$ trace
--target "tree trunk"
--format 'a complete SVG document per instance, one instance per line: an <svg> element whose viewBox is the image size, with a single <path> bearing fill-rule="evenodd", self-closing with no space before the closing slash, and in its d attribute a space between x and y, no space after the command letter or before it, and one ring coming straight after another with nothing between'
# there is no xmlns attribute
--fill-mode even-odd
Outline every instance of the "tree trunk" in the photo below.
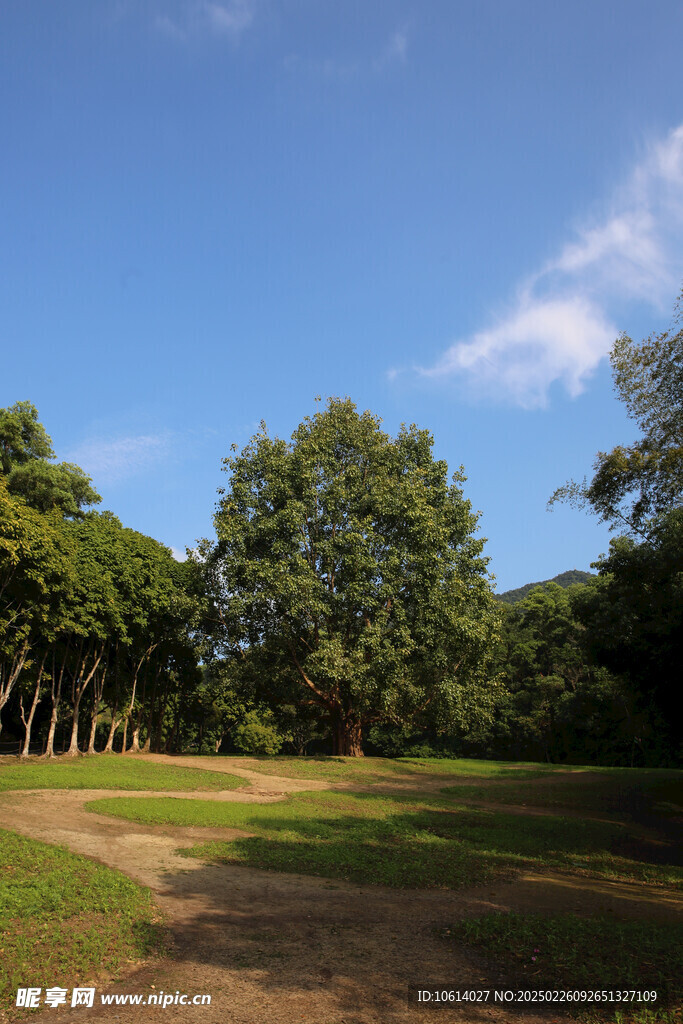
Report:
<svg viewBox="0 0 683 1024"><path fill-rule="evenodd" d="M99 677L95 674L93 682L93 706L91 714L91 722L90 733L87 747L85 752L89 754L96 754L95 745L97 724L102 696L104 689L108 666L106 664Z"/></svg>
<svg viewBox="0 0 683 1024"><path fill-rule="evenodd" d="M98 704L96 704L91 715L91 722L90 733L86 751L87 754L95 754L95 741L98 713Z"/></svg>
<svg viewBox="0 0 683 1024"><path fill-rule="evenodd" d="M54 757L54 742L58 713L58 704L53 702L48 734L46 744L45 757L50 758Z"/></svg>
<svg viewBox="0 0 683 1024"><path fill-rule="evenodd" d="M112 709L112 715L109 733L103 752L104 753L109 753L113 752L113 743L116 731L121 723L121 718L117 718L118 705L115 703Z"/></svg>
<svg viewBox="0 0 683 1024"><path fill-rule="evenodd" d="M337 756L364 757L362 747L362 728L360 720L347 716L345 718L336 720L333 724L333 755Z"/></svg>
<svg viewBox="0 0 683 1024"><path fill-rule="evenodd" d="M79 719L80 697L74 700L73 706L72 727L69 747L65 754L68 756L75 757L80 754L78 747L78 729Z"/></svg>
<svg viewBox="0 0 683 1024"><path fill-rule="evenodd" d="M128 752L135 753L139 753L140 751L139 734L140 736L140 725L137 721L134 726L132 734L130 751Z"/></svg>
<svg viewBox="0 0 683 1024"><path fill-rule="evenodd" d="M98 655L93 642L92 647L92 654L94 662L88 674L83 678L90 651L85 654L81 661L79 656L80 665L73 679L72 690L73 712L71 738L69 748L67 752L67 756L77 756L81 753L78 748L78 738L79 710L82 697L87 687L95 675L104 653L104 643Z"/></svg>
<svg viewBox="0 0 683 1024"><path fill-rule="evenodd" d="M146 663L153 652L156 648L158 644L154 643L148 648L140 659L135 670L131 695L124 726L122 753L126 753L128 722L129 718L133 726L133 714L139 674L142 667ZM142 709L134 722L131 752L140 752L139 742L140 720L142 714ZM143 702L147 675L145 671L143 678Z"/></svg>
<svg viewBox="0 0 683 1024"><path fill-rule="evenodd" d="M71 640L70 636L66 643L64 656L58 677L56 669L56 654L53 648L52 665L51 697L52 703L51 717L48 734L46 742L45 757L50 758L55 757L54 748L54 741L58 716L59 705L61 700L62 684L68 652Z"/></svg>
<svg viewBox="0 0 683 1024"><path fill-rule="evenodd" d="M40 690L44 666L47 654L45 654L41 662L38 674L32 702L27 719L25 718L22 698L20 696L20 709L21 719L25 729L25 734L24 741L20 756L24 758L29 756L31 733L33 720L36 709L40 699Z"/></svg>
<svg viewBox="0 0 683 1024"><path fill-rule="evenodd" d="M4 672L2 663L0 665L0 713L10 697L13 688L22 671L29 649L28 640L14 658L11 667L7 673ZM2 728L2 723L0 718L0 733Z"/></svg>

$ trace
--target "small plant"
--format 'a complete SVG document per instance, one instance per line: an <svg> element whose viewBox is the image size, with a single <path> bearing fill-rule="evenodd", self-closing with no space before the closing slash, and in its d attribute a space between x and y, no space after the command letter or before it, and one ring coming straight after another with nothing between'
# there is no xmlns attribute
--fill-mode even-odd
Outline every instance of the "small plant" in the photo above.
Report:
<svg viewBox="0 0 683 1024"><path fill-rule="evenodd" d="M243 753L261 755L273 755L278 753L285 739L279 732L270 713L260 714L256 711L251 711L246 713L242 721L234 730L232 736L234 746Z"/></svg>

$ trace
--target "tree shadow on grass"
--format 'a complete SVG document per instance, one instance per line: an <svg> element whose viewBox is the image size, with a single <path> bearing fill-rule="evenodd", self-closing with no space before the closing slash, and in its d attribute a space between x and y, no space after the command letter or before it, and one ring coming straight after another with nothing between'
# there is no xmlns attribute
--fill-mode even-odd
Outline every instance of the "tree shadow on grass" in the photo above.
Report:
<svg viewBox="0 0 683 1024"><path fill-rule="evenodd" d="M485 884L495 879L509 878L523 868L585 869L599 874L613 874L645 881L671 881L669 867L677 862L678 851L662 848L655 863L629 859L627 848L617 846L624 841L624 830L617 824L551 816L527 817L477 808L429 809L381 816L326 815L311 819L292 814L283 817L282 808L275 815L263 807L247 826L257 836L201 844L187 851L190 856L268 870L301 873L365 884L372 883L398 888L436 888L455 889ZM612 854L619 849L618 860Z"/></svg>

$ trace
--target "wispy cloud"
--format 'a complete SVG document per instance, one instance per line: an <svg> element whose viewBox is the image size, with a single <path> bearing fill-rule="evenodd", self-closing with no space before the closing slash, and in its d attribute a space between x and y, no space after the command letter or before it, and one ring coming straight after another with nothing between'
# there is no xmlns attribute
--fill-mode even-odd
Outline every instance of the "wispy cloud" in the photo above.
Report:
<svg viewBox="0 0 683 1024"><path fill-rule="evenodd" d="M252 25L255 15L255 0L199 0L187 3L179 15L172 17L166 12L158 14L154 21L155 28L162 34L179 41L183 41L207 35L227 38L236 43L245 31Z"/></svg>
<svg viewBox="0 0 683 1024"><path fill-rule="evenodd" d="M374 70L381 70L388 65L396 63L404 63L407 59L409 37L408 26L403 26L392 33L379 54L373 62Z"/></svg>
<svg viewBox="0 0 683 1024"><path fill-rule="evenodd" d="M559 381L571 397L579 394L620 331L613 317L619 303L636 298L661 311L666 309L679 287L683 264L683 124L661 141L651 146L644 160L633 169L624 186L616 191L600 217L578 229L557 256L520 284L514 301L497 322L453 343L432 367L415 367L420 377L458 381L476 396L510 400L524 407L541 407L547 404L549 387Z"/></svg>
<svg viewBox="0 0 683 1024"><path fill-rule="evenodd" d="M67 454L66 459L82 467L93 479L96 486L104 486L108 483L117 483L150 469L170 456L172 448L170 434L162 433L114 438L94 438L85 441Z"/></svg>

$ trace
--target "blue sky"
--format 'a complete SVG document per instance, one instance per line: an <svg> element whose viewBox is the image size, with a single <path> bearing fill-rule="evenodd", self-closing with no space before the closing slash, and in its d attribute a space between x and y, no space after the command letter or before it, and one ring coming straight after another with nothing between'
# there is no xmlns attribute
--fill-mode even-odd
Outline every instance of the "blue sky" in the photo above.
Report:
<svg viewBox="0 0 683 1024"><path fill-rule="evenodd" d="M271 432L288 437L320 395L345 395L382 417L391 434L405 421L431 429L437 454L468 474L465 492L478 510L499 591L590 563L608 546L609 533L584 513L545 505L557 485L590 472L594 454L633 437L633 427L613 396L606 352L621 329L638 338L667 326L683 277L683 8L678 2L518 2L270 0L66 0L58 4L24 0L0 5L0 193L3 197L0 238L0 406L28 398L36 404L61 458L80 463L122 521L180 550L210 532L222 458L233 442L242 446L264 418Z"/></svg>

